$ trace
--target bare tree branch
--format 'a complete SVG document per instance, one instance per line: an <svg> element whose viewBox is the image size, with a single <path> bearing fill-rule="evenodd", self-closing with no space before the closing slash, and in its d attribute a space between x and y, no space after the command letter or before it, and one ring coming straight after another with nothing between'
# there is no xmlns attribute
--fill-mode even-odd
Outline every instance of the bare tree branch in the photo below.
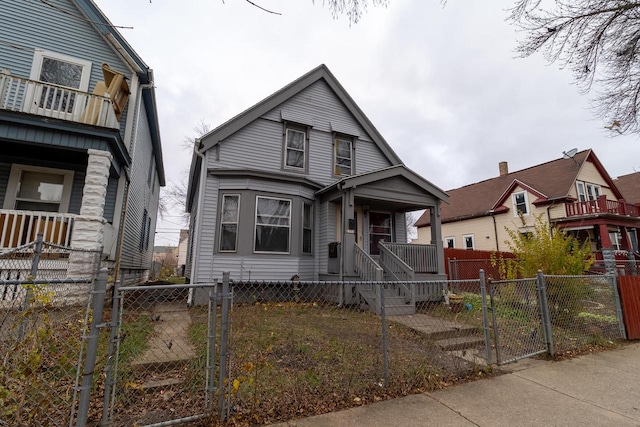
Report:
<svg viewBox="0 0 640 427"><path fill-rule="evenodd" d="M509 17L527 36L516 49L523 58L540 51L550 63L556 62L572 71L581 93L594 92L593 103L594 112L607 123L606 128L621 134L640 132L638 117L640 94L640 3L622 0L555 0L544 4L539 0L517 0Z"/></svg>
<svg viewBox="0 0 640 427"><path fill-rule="evenodd" d="M268 13L274 14L277 15L281 15L281 13L270 10L267 9L257 4L250 0L244 0L248 3Z"/></svg>

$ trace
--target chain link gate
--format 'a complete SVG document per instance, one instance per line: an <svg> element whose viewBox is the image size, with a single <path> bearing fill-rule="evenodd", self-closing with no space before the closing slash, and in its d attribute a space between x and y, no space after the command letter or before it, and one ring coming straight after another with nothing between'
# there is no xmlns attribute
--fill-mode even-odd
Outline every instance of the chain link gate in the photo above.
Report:
<svg viewBox="0 0 640 427"><path fill-rule="evenodd" d="M217 390L215 382L215 370L217 307L222 296L216 293L217 283L209 284L134 286L116 288L113 304L113 318L106 371L104 400L102 416L102 425L169 425L210 418L214 410L214 396ZM189 296L194 297L191 305L186 304Z"/></svg>
<svg viewBox="0 0 640 427"><path fill-rule="evenodd" d="M491 315L496 361L500 365L547 352L548 346L545 337L547 333L544 329L543 315L541 308L545 297L541 295L538 278L503 281L488 281L489 295L489 303L486 302L487 295L483 295L483 305L487 306Z"/></svg>

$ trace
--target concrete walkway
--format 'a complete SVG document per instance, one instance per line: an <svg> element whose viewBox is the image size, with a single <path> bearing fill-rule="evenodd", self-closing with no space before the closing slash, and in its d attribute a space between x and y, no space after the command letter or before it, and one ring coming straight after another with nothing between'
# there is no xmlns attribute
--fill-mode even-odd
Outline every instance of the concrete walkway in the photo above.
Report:
<svg viewBox="0 0 640 427"><path fill-rule="evenodd" d="M559 362L524 360L498 369L507 373L492 378L466 383L439 391L400 398L276 425L281 427L288 426L311 427L372 426L414 427L421 426L484 426L488 427L519 426L640 426L640 343L634 343L617 350L601 352Z"/></svg>

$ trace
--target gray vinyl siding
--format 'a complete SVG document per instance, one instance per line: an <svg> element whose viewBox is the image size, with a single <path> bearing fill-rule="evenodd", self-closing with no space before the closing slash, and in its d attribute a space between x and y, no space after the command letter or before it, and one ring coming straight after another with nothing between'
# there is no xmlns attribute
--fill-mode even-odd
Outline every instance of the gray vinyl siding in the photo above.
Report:
<svg viewBox="0 0 640 427"><path fill-rule="evenodd" d="M85 170L74 172L73 182L68 211L73 214L80 214L81 207L86 174L86 167Z"/></svg>
<svg viewBox="0 0 640 427"><path fill-rule="evenodd" d="M115 205L116 205L116 201L118 186L118 178L114 177L110 177L108 183L107 191L105 196L104 217L108 222L113 222Z"/></svg>
<svg viewBox="0 0 640 427"><path fill-rule="evenodd" d="M150 265L153 249L158 201L158 186L156 180L155 191L151 192L151 187L147 181L148 172L153 156L152 143L145 109L140 107L138 125L134 130L136 139L130 171L130 184L126 214L124 222L124 235L121 259L121 268L140 269L148 269ZM140 250L140 241L143 229L143 220L145 208L151 220L151 229L149 239L149 244L146 250Z"/></svg>
<svg viewBox="0 0 640 427"><path fill-rule="evenodd" d="M328 255L328 244L336 240L336 221L335 204L328 202L324 202L319 205L319 211L317 215L318 220L315 234L317 245L316 243L317 249L316 256L319 267L318 272L322 274L327 273Z"/></svg>
<svg viewBox="0 0 640 427"><path fill-rule="evenodd" d="M200 210L200 227L197 231L198 234L197 239L198 246L197 255L197 269L195 276L196 282L207 282L213 279L212 272L213 252L214 254L217 231L217 222L218 202L219 182L217 178L209 176L205 179L204 197L203 204Z"/></svg>
<svg viewBox="0 0 640 427"><path fill-rule="evenodd" d="M197 255L194 251L194 237L196 234L195 228L197 223L198 217L198 199L197 197L193 199L193 204L191 207L191 211L189 219L189 236L188 240L186 261L185 270L185 277L189 278L191 283L195 283L195 277L192 276L192 267L193 257ZM197 188L196 190L195 190L197 195Z"/></svg>
<svg viewBox="0 0 640 427"><path fill-rule="evenodd" d="M395 242L400 243L407 243L407 239L406 224L405 214L401 212L396 212L394 216L394 224Z"/></svg>
<svg viewBox="0 0 640 427"><path fill-rule="evenodd" d="M308 117L304 121L313 125L309 133L308 158L308 170L304 172L286 171L292 173L299 173L320 184L327 185L339 179L333 173L333 142L332 125L339 124L341 129L352 129L358 138L356 142L354 160L357 173L384 168L392 165L327 84L323 81L318 81L285 102L262 117L249 124L220 143L220 154L218 159L209 155L208 167L213 168L247 169L262 170L272 172L281 172L283 161L283 123L281 117L281 110L295 111L297 116Z"/></svg>

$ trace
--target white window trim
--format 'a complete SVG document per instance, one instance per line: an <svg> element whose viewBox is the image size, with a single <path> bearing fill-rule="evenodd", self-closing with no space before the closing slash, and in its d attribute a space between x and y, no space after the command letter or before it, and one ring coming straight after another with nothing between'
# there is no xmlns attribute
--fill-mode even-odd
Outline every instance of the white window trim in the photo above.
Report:
<svg viewBox="0 0 640 427"><path fill-rule="evenodd" d="M288 126L285 129L285 135L283 155L283 168L285 169L297 171L306 171L307 167L307 131L296 127ZM297 151L302 151L303 155L303 163L302 167L291 166L287 164L287 154L289 149L288 145L288 141L289 131L298 132L303 134L303 150L291 149Z"/></svg>
<svg viewBox="0 0 640 427"><path fill-rule="evenodd" d="M291 254L291 220L292 216L293 204L291 199L277 197L263 196L258 195L255 200L254 223L253 253L266 254ZM258 199L262 199L269 199L289 202L289 223L287 227L289 229L288 236L288 240L287 244L288 250L287 252L267 251L256 251L256 245L257 229L258 225L257 221ZM285 227L283 226L277 226L280 227Z"/></svg>
<svg viewBox="0 0 640 427"><path fill-rule="evenodd" d="M222 194L222 203L220 213L220 227L218 249L219 253L233 253L237 252L238 246L239 222L241 195L239 194ZM235 243L234 245L235 249L231 250L225 250L221 249L222 241L222 228L224 224L236 224L236 230ZM236 218L236 222L224 222L224 217L223 213L224 205L224 199L227 197L238 197L238 209Z"/></svg>
<svg viewBox="0 0 640 427"><path fill-rule="evenodd" d="M474 234L467 234L462 236L463 243L464 247L464 249L468 249L475 250L475 243ZM466 241L469 236L471 238L472 246L471 248L468 248L466 244Z"/></svg>
<svg viewBox="0 0 640 427"><path fill-rule="evenodd" d="M579 202L582 202L587 201L587 195L584 183L579 181L576 182L577 197ZM583 199L585 200L581 200L581 198Z"/></svg>
<svg viewBox="0 0 640 427"><path fill-rule="evenodd" d="M35 50L30 75L30 80L40 81L40 76L42 69L42 64L45 57L76 64L82 66L83 70L79 88L72 88L81 91L88 92L89 83L91 74L91 69L92 63L89 61L77 58L67 55L49 51L41 50Z"/></svg>
<svg viewBox="0 0 640 427"><path fill-rule="evenodd" d="M595 201L602 193L601 189L602 189L601 185L597 184L580 181L577 181L576 184L577 193L577 197L579 202ZM589 198L589 192L590 188L594 197L593 199ZM580 198L581 194L585 200L581 200ZM580 193L582 189L582 194Z"/></svg>
<svg viewBox="0 0 640 427"><path fill-rule="evenodd" d="M451 237L445 237L444 240L444 248L448 248L448 241L452 241L453 245L451 248L455 248L455 237Z"/></svg>
<svg viewBox="0 0 640 427"><path fill-rule="evenodd" d="M523 212L521 215L526 216L530 215L530 210L531 212L530 206L528 200L528 195L526 191L520 191L512 194L512 201L514 214L514 218L518 216L519 209L518 211L516 200L516 196L522 194L524 195L524 201L527 212Z"/></svg>
<svg viewBox="0 0 640 427"><path fill-rule="evenodd" d="M68 213L70 199L73 182L74 171L68 170L17 164L12 164L10 173L3 207L4 209L15 210L16 197L21 175L23 171L46 173L62 175L64 176L63 187L63 191L60 203L59 213Z"/></svg>

